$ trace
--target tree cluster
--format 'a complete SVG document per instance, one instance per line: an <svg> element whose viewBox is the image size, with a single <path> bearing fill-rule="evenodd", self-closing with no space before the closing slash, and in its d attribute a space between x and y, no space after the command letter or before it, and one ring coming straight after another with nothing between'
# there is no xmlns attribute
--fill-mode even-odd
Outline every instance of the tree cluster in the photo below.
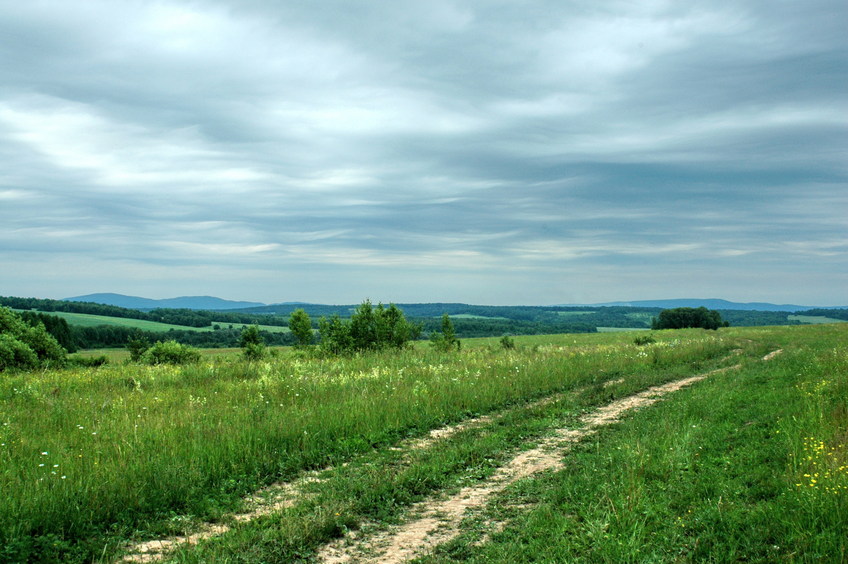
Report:
<svg viewBox="0 0 848 564"><path fill-rule="evenodd" d="M319 346L322 351L334 355L368 351L382 350L392 348L401 349L410 341L418 338L421 331L420 326L408 322L401 310L392 303L387 309L381 302L375 309L369 300L365 300L353 313L348 321L344 321L336 314L329 318L323 317L319 320L319 331L321 340Z"/></svg>
<svg viewBox="0 0 848 564"><path fill-rule="evenodd" d="M658 317L653 319L652 329L656 330L667 329L698 328L716 330L720 327L725 327L729 325L726 321L723 321L718 311L708 309L704 307L694 308L682 307L680 308L668 309L661 311Z"/></svg>
<svg viewBox="0 0 848 564"><path fill-rule="evenodd" d="M60 366L65 363L66 352L53 336L48 333L43 324L39 323L35 326L30 325L14 312L7 308L0 306L0 372L8 370L24 370L52 366Z"/></svg>

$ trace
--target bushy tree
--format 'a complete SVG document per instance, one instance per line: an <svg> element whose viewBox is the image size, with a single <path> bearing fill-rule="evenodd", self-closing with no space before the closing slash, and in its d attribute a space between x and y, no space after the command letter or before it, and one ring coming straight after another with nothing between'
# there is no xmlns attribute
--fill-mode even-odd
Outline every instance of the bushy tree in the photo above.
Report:
<svg viewBox="0 0 848 564"><path fill-rule="evenodd" d="M652 324L652 329L656 330L667 329L700 328L716 330L720 327L725 327L730 324L722 320L718 311L708 309L702 306L698 308L681 307L681 308L668 309L661 311L658 318L654 318Z"/></svg>
<svg viewBox="0 0 848 564"><path fill-rule="evenodd" d="M43 324L39 323L34 326L29 325L18 315L7 307L0 307L0 371L15 369L29 369L41 367L62 365L65 361L66 352L51 334L47 332Z"/></svg>
<svg viewBox="0 0 848 564"><path fill-rule="evenodd" d="M130 354L131 361L136 362L141 361L145 352L151 348L151 341L146 337L135 333L128 341L126 347Z"/></svg>
<svg viewBox="0 0 848 564"><path fill-rule="evenodd" d="M460 342L456 337L455 330L448 314L446 313L442 314L441 333L435 332L430 337L432 346L437 350L444 352L449 352L455 350L460 350L461 346Z"/></svg>
<svg viewBox="0 0 848 564"><path fill-rule="evenodd" d="M307 347L313 343L314 337L311 319L307 312L300 307L290 314L288 326L295 338L295 347L299 348L303 348Z"/></svg>
<svg viewBox="0 0 848 564"><path fill-rule="evenodd" d="M351 352L353 349L353 342L351 338L349 324L344 323L336 313L329 318L321 317L319 321L319 331L321 339L320 348L323 352L334 355L338 355Z"/></svg>
<svg viewBox="0 0 848 564"><path fill-rule="evenodd" d="M142 359L145 363L153 365L164 364L187 364L199 362L201 358L200 352L194 348L171 340L163 342L159 341L152 345L144 354Z"/></svg>
<svg viewBox="0 0 848 564"><path fill-rule="evenodd" d="M239 345L243 350L244 357L248 360L260 360L265 355L265 349L264 340L261 336L258 325L251 325L243 329L239 339Z"/></svg>

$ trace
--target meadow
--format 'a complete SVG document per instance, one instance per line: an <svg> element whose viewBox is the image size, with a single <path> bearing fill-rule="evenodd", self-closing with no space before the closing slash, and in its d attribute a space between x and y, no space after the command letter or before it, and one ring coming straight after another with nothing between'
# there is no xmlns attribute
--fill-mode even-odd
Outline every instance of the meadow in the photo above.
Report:
<svg viewBox="0 0 848 564"><path fill-rule="evenodd" d="M483 514L469 517L464 534L424 558L428 561L623 561L736 560L845 561L848 521L848 355L848 324L654 332L655 343L637 347L633 332L515 337L516 349L500 349L497 339L467 339L460 353L437 353L421 343L407 351L318 359L299 351L280 349L264 361L244 362L236 352L205 356L200 364L185 366L143 366L120 361L103 367L1 375L0 397L0 561L111 562L128 552L128 543L201 529L209 523L226 523L231 530L213 539L180 548L170 557L183 562L285 562L314 560L320 547L349 530L398 524L413 503L488 477L510 457L545 437L554 427L577 422L586 411L655 385L718 369L725 370L580 442L568 456L568 470L528 478L507 489ZM323 480L287 506L253 521L233 520L251 494L272 484L300 479L319 471ZM402 446L436 429L485 415L500 417L414 451ZM485 529L492 521L504 524L496 531Z"/></svg>

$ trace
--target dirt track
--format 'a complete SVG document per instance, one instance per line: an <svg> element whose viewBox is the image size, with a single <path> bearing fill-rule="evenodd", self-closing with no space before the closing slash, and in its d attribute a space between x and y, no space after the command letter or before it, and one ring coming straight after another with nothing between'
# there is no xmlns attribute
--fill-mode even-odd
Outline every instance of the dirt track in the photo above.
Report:
<svg viewBox="0 0 848 564"><path fill-rule="evenodd" d="M434 499L420 503L410 509L411 520L399 528L367 538L343 538L323 547L318 554L319 560L329 563L346 562L400 562L422 554L460 534L459 524L468 511L482 508L491 497L518 480L542 471L559 469L563 466L562 457L573 443L596 432L597 428L617 421L626 411L651 405L667 394L721 372L736 369L739 364L651 388L611 403L583 416L577 429L558 429L532 449L519 453L486 481L464 489L448 499ZM237 522L246 522L275 512L292 505L300 498L302 485L321 480L320 473L315 472L293 482L279 483L268 487L248 498L248 510L232 517ZM123 562L151 562L163 560L168 552L180 545L193 544L228 532L232 528L224 524L209 524L194 534L144 542L130 546ZM398 445L397 450L414 450L427 447L464 429L489 423L498 415L482 417L432 431L427 437ZM555 401L554 397L535 402L532 407ZM765 356L764 361L770 360L783 351L777 350Z"/></svg>

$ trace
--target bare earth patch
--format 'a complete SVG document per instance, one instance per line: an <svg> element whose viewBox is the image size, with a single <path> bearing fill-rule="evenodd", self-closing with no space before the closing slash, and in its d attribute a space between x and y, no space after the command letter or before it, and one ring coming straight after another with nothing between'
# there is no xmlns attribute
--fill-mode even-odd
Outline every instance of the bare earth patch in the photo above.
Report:
<svg viewBox="0 0 848 564"><path fill-rule="evenodd" d="M460 533L460 523L467 511L482 508L492 496L518 480L543 471L563 468L562 455L575 442L594 433L599 427L613 423L627 411L653 404L667 394L718 373L738 368L740 364L650 388L636 394L611 403L583 416L580 429L559 429L532 449L520 453L483 483L467 487L448 499L432 500L418 504L411 509L414 518L399 528L352 543L350 538L343 538L328 545L318 553L318 560L327 563L360 562L399 563L424 554L436 546L452 539Z"/></svg>

